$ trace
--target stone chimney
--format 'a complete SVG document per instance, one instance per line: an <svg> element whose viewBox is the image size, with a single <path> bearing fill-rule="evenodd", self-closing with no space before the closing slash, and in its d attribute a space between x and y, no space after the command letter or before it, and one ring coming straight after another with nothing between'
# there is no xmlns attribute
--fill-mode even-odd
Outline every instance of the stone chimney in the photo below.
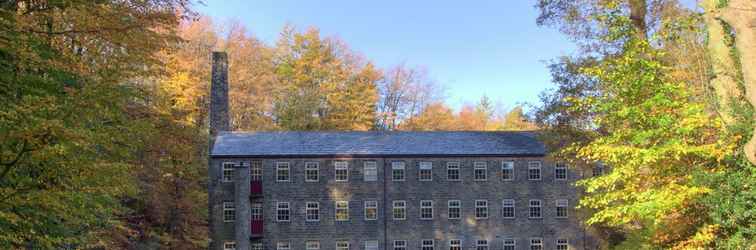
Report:
<svg viewBox="0 0 756 250"><path fill-rule="evenodd" d="M212 143L215 137L220 132L230 130L229 119L229 111L228 64L227 54L224 52L213 52L212 57L212 74L210 98L210 122L209 131Z"/></svg>

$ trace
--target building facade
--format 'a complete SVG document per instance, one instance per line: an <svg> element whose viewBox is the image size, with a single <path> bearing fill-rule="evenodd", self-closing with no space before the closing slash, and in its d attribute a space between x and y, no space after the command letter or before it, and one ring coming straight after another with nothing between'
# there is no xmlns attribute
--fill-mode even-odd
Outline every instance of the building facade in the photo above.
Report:
<svg viewBox="0 0 756 250"><path fill-rule="evenodd" d="M470 249L592 249L592 239L582 226L580 218L574 208L578 200L578 191L572 184L583 175L568 166L548 160L544 146L532 132L227 132L227 104L221 104L228 93L211 93L211 113L221 114L221 122L211 122L211 141L209 171L209 185L211 249L265 249L269 250L314 249L360 250L387 249L453 250ZM225 84L224 67L214 67L213 85ZM214 86L212 91L228 89ZM213 57L223 62L225 57Z"/></svg>

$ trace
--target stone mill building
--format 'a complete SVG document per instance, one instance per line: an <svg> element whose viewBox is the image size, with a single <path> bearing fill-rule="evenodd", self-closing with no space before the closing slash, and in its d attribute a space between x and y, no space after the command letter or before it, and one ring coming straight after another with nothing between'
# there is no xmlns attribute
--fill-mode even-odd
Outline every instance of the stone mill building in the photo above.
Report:
<svg viewBox="0 0 756 250"><path fill-rule="evenodd" d="M227 62L225 53L214 53L211 93L211 137L208 184L211 249L317 250L321 249L352 250L426 250L590 249L595 248L574 208L578 199L578 192L573 184L583 174L565 165L549 160L544 146L532 132L229 132Z"/></svg>

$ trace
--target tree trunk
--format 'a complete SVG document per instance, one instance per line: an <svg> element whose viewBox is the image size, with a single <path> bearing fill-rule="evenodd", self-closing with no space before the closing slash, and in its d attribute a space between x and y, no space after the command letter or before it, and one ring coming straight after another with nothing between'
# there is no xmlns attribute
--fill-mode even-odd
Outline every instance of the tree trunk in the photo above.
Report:
<svg viewBox="0 0 756 250"><path fill-rule="evenodd" d="M708 48L712 61L714 75L711 84L717 94L720 113L727 124L733 122L730 103L731 98L744 97L751 105L756 107L756 1L750 0L730 0L727 6L720 8L716 5L721 1L715 0L705 0L702 4L706 12L704 16L709 34ZM741 67L737 67L730 53L730 48L725 42L725 31L721 21L726 22L733 30L735 34L735 46L737 50L737 54ZM752 164L756 164L756 127L754 133L744 148L747 158ZM740 93L738 86L738 71L742 71L745 93Z"/></svg>

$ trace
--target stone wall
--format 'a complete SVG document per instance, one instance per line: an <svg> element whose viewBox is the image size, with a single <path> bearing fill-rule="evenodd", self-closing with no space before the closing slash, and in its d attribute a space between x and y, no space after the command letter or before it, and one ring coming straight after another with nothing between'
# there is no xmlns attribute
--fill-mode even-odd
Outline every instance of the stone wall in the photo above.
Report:
<svg viewBox="0 0 756 250"><path fill-rule="evenodd" d="M593 248L591 238L586 236L576 212L573 208L577 203L578 192L572 183L581 177L581 173L568 168L568 178L565 182L554 178L554 164L548 161L542 162L542 180L527 180L528 161L543 161L543 158L476 157L472 158L375 158L341 159L349 162L349 182L335 182L333 158L309 159L262 159L263 170L265 234L262 241L268 249L275 249L277 241L289 241L293 249L303 249L306 240L320 240L321 249L334 249L336 240L349 240L352 249L364 249L364 241L373 240L379 241L379 249L390 249L394 240L406 240L408 249L419 249L421 239L434 239L435 249L448 249L448 239L460 239L464 249L474 249L475 241L481 239L489 240L489 249L502 249L504 237L516 239L517 249L528 249L530 238L543 238L544 249L556 249L556 239L567 239L572 249ZM213 216L222 221L222 200L233 200L233 184L221 183L217 188L216 208ZM305 222L305 204L308 200L320 202L320 222ZM304 164L311 161L319 162L320 177L318 182L304 182ZM336 200L349 200L350 221L334 221ZM290 162L290 182L276 182L275 164L278 160ZM375 161L378 166L378 181L366 183L363 178L363 161ZM276 203L280 201L290 203L292 213L290 222L276 222ZM234 240L233 223L215 223L216 239ZM418 165L420 161L433 161L433 181L418 181ZM393 220L391 213L393 200L403 200L407 202L407 220ZM379 205L378 220L364 221L364 204L365 200L377 200ZM462 219L452 220L447 218L447 200L462 200ZM419 219L420 200L434 200L434 213L432 221ZM391 180L391 165L393 161L405 161L405 181L397 182ZM476 220L474 216L474 200L488 200L489 219ZM487 181L473 181L473 165L475 161L487 161ZM515 179L511 181L501 180L501 161L515 161ZM528 218L528 203L530 199L542 199L542 218L536 219ZM461 181L448 181L446 164L450 160L460 162ZM501 213L503 199L515 199L516 217L512 219L502 218ZM568 218L556 218L556 199L567 199L570 207ZM220 178L220 165L224 159L214 159L213 164L216 170L211 172L211 178ZM225 159L231 161L251 161L255 159Z"/></svg>

